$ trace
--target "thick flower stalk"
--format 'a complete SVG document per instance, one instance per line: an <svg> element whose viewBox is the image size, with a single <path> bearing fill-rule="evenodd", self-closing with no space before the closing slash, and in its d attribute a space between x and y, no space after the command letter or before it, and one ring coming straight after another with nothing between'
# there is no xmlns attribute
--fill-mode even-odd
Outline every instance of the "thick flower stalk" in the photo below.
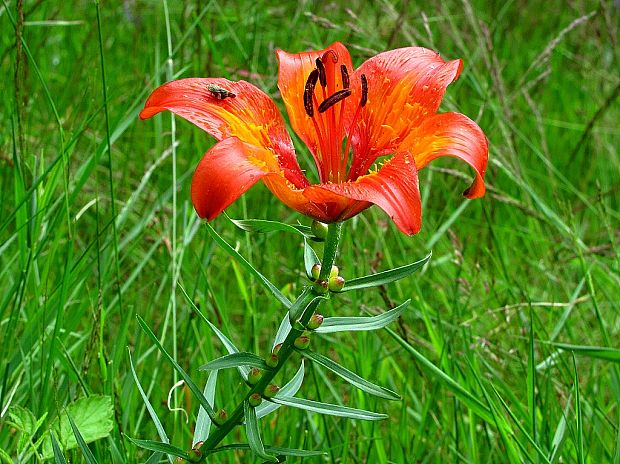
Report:
<svg viewBox="0 0 620 464"><path fill-rule="evenodd" d="M474 169L475 179L465 193L468 198L478 198L485 193L484 176L487 164L488 148L486 137L476 123L460 113L436 113L447 87L460 75L462 60L445 62L436 52L420 47L403 48L378 54L354 70L348 50L339 42L323 50L293 54L279 50L279 88L293 129L306 145L314 158L318 183L312 184L300 166L284 121L272 99L251 83L217 78L194 78L172 81L156 89L147 101L139 117L146 119L164 110L169 110L193 123L220 141L207 152L197 167L192 182L192 200L198 215L209 220L214 218L259 180L286 205L323 223L339 222L350 218L374 204L386 212L403 233L416 234L421 226L421 206L417 172L438 156L451 156L463 160Z"/></svg>

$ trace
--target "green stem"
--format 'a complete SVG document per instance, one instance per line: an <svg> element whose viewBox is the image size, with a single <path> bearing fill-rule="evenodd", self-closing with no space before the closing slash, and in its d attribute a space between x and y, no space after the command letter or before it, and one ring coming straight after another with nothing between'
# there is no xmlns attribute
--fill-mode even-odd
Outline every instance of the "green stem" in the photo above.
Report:
<svg viewBox="0 0 620 464"><path fill-rule="evenodd" d="M298 307L305 308L297 324L293 324L278 353L279 362L275 368L265 370L263 375L257 384L253 386L232 413L227 421L212 432L200 448L203 453L203 461L207 454L206 450L212 450L238 425L242 422L244 413L244 403L252 394L257 393L261 394L277 375L293 352L295 340L304 333L305 327L319 305L323 300L327 299L329 295L319 296L307 286L293 304L293 308ZM321 272L319 278L325 280L328 276L337 254L342 232L342 223L333 223L328 226L328 234L325 242Z"/></svg>

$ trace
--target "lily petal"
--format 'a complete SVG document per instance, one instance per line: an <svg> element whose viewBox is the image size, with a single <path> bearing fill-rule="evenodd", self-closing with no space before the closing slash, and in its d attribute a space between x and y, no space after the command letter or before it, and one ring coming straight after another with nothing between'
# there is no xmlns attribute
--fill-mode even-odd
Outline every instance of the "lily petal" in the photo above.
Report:
<svg viewBox="0 0 620 464"><path fill-rule="evenodd" d="M352 72L352 62L349 52L342 43L337 42L322 50L291 54L279 49L276 53L279 63L279 73L278 86L289 116L291 125L297 134L309 148L312 153L316 155L322 142L321 137L316 131L316 126L306 112L304 105L304 92L306 83L310 74L316 67L316 59L323 56L329 51L334 52L338 60L335 64L332 59L325 60L326 74L340 76L339 66L343 64ZM342 89L342 82L340 77L333 82L327 81L327 93L332 94L337 90ZM320 87L317 83L317 92ZM334 67L339 70L335 72Z"/></svg>
<svg viewBox="0 0 620 464"><path fill-rule="evenodd" d="M219 142L207 152L198 165L192 179L191 190L192 201L199 216L208 220L212 220L250 188L260 179L270 174L282 177L282 173L279 167L276 156L271 150L248 144L235 137L231 137Z"/></svg>
<svg viewBox="0 0 620 464"><path fill-rule="evenodd" d="M148 99L140 115L141 119L147 119L164 110L168 110L180 116L206 131L218 140L234 137L253 146L269 148L278 155L278 161L287 174L287 179L302 188L307 182L296 160L294 148L283 119L272 99L254 85L244 81L233 82L222 78L189 78L169 82L156 89ZM209 90L208 86L216 86L233 93L235 97L217 98L216 94Z"/></svg>
<svg viewBox="0 0 620 464"><path fill-rule="evenodd" d="M488 141L479 126L465 115L457 113L441 113L424 120L422 124L409 134L401 146L405 148L414 155L415 161L419 170L434 159L444 156L454 157L463 160L475 170L475 178L472 184L464 193L466 197L471 199L483 196L485 191L484 177L488 159Z"/></svg>
<svg viewBox="0 0 620 464"><path fill-rule="evenodd" d="M411 235L417 233L421 226L421 203L418 182L417 170L413 156L406 152L400 152L384 163L380 169L360 177L355 181L338 184L321 184L311 186L305 189L305 195L310 199L317 202L333 200L334 195L360 202L352 204L339 220L345 220L357 214L363 209L373 204L377 205L388 214L402 232Z"/></svg>
<svg viewBox="0 0 620 464"><path fill-rule="evenodd" d="M352 87L355 92L359 92L361 75L365 75L368 82L368 97L366 106L361 110L360 118L353 136L354 157L349 176L352 180L365 173L378 157L399 150L399 145L411 129L421 124L424 119L436 113L448 85L456 79L460 73L462 66L462 60L446 62L434 51L419 47L408 47L380 53L363 63L356 71L352 80Z"/></svg>

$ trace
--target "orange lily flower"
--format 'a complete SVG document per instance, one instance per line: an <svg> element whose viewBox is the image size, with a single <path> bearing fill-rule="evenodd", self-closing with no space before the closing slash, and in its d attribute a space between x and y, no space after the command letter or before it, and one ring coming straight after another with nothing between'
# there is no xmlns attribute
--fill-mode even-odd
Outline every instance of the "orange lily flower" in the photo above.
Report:
<svg viewBox="0 0 620 464"><path fill-rule="evenodd" d="M445 62L438 54L425 48L411 47L384 52L372 57L354 71L348 50L339 42L323 50L293 54L278 50L279 70L278 85L287 110L292 128L308 147L317 166L319 184L311 184L298 163L294 148L283 119L273 101L261 90L246 81L235 82L220 78L191 78L169 82L156 89L148 99L139 117L146 119L164 110L169 110L193 123L219 140L202 158L193 177L191 189L192 200L198 215L211 221L259 180L286 205L314 219L327 223L347 220L375 203L387 213L401 231L407 234L417 233L421 225L421 207L417 172L435 158L445 156L460 158L475 170L475 179L464 195L469 198L481 197L485 191L484 178L488 155L488 142L476 123L460 113L436 113L447 86L457 78L462 68L461 60ZM383 163L373 169L380 157Z"/></svg>

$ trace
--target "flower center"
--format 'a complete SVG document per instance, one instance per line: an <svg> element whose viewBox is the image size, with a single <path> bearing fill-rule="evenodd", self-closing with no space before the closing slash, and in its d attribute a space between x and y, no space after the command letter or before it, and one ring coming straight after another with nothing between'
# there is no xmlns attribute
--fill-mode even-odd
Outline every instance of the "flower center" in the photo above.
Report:
<svg viewBox="0 0 620 464"><path fill-rule="evenodd" d="M306 113L312 120L318 139L317 153L313 154L318 169L321 182L344 182L347 177L347 169L349 158L350 142L362 108L366 105L368 94L368 83L365 74L360 75L361 94L358 104L354 109L345 107L345 102L353 93L350 84L349 74L345 63L337 67L338 55L329 49L323 56L316 59L316 67L310 72L305 85L303 99L304 106ZM347 140L343 151L342 146L346 134ZM345 121L348 121L348 129L344 129ZM320 90L316 88L319 83Z"/></svg>

